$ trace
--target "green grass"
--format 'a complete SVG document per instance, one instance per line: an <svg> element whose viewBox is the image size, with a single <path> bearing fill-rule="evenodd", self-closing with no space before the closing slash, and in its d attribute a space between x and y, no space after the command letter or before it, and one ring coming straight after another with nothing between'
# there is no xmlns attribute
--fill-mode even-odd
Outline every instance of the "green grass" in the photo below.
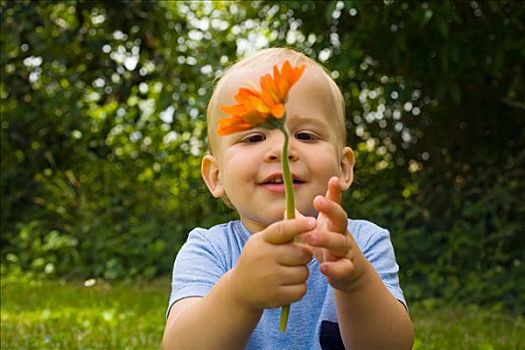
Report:
<svg viewBox="0 0 525 350"><path fill-rule="evenodd" d="M74 283L41 282L31 283L2 282L1 301L1 349L81 349L85 350L98 349L159 349L165 320L165 310L169 293L169 281L164 280L137 286L118 284L98 283L91 287L85 287L82 282Z"/></svg>
<svg viewBox="0 0 525 350"><path fill-rule="evenodd" d="M460 350L525 350L525 320L523 316L505 314L499 311L493 311L475 306L449 307L436 305L429 307L422 303L411 308L411 316L414 323L416 336L414 350L450 350L455 349Z"/></svg>
<svg viewBox="0 0 525 350"><path fill-rule="evenodd" d="M4 278L1 287L1 349L141 349L159 349L164 325L164 316L169 290L169 283L166 279L135 285L99 283L87 288L83 283L38 282L16 281ZM522 316L510 315L474 307L441 307L433 303L425 303L411 306L411 314L416 328L416 343L414 349L463 350L467 349L480 350L512 350L525 349L525 321Z"/></svg>

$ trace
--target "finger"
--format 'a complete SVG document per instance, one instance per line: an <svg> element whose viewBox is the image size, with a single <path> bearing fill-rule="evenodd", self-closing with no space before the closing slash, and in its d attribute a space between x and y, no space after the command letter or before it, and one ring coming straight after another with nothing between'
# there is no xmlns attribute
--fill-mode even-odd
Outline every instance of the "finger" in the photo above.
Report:
<svg viewBox="0 0 525 350"><path fill-rule="evenodd" d="M306 283L302 283L300 284L281 286L280 289L281 293L283 293L283 298L279 306L292 303L297 301L301 299L306 293L307 292L307 288Z"/></svg>
<svg viewBox="0 0 525 350"><path fill-rule="evenodd" d="M327 198L332 201L337 203L340 204L342 200L342 193L339 181L340 180L336 177L334 176L329 179L328 184L328 190L327 188L326 198Z"/></svg>
<svg viewBox="0 0 525 350"><path fill-rule="evenodd" d="M342 280L346 278L351 275L355 271L355 266L351 260L347 259L340 259L340 260L329 262L324 262L320 267L321 272L326 276L331 279L338 280Z"/></svg>
<svg viewBox="0 0 525 350"><path fill-rule="evenodd" d="M275 252L279 255L278 256L277 262L282 265L287 266L304 266L309 263L313 256L312 248L305 244L295 244L293 245L283 245L275 248L280 249Z"/></svg>
<svg viewBox="0 0 525 350"><path fill-rule="evenodd" d="M268 243L275 244L283 244L288 243L292 241L294 237L304 232L312 230L316 224L316 219L312 217L301 217L295 219L279 221L272 224L266 228L263 232L264 238Z"/></svg>
<svg viewBox="0 0 525 350"><path fill-rule="evenodd" d="M338 232L332 232L328 231L323 232L319 231L313 231L303 235L304 241L314 247L327 249L331 253L339 257L345 257L350 258L353 245L353 241L349 234L342 234Z"/></svg>
<svg viewBox="0 0 525 350"><path fill-rule="evenodd" d="M306 283L299 283L301 284L279 286L278 288L274 288L264 304L264 308L275 308L295 302L299 300L306 294L307 290Z"/></svg>
<svg viewBox="0 0 525 350"><path fill-rule="evenodd" d="M328 223L328 229L333 231L346 232L347 222L347 217L346 213L342 207L337 203L322 196L318 196L314 198L314 206L317 211L323 215L327 219Z"/></svg>
<svg viewBox="0 0 525 350"><path fill-rule="evenodd" d="M285 286L301 284L306 282L308 278L309 274L308 267L304 266L296 266L292 267L288 267L281 269L280 274L281 286Z"/></svg>

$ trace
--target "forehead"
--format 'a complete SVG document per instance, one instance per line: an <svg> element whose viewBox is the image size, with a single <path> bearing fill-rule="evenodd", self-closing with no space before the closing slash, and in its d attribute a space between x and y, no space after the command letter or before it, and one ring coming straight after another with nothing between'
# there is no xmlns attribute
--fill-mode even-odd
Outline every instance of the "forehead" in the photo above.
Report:
<svg viewBox="0 0 525 350"><path fill-rule="evenodd" d="M215 99L218 103L217 107L223 104L232 104L236 103L234 97L237 91L241 87L260 89L259 81L263 75L270 74L273 76L273 66L276 65L280 68L281 62L273 63L266 63L266 64L235 67L223 76L216 87L212 99ZM319 104L333 104L336 97L332 95L330 79L321 67L308 64L302 76L290 91L289 100L299 93L296 93L300 90L304 93L316 95L315 102ZM214 111L219 113L218 117L225 116L218 109Z"/></svg>
<svg viewBox="0 0 525 350"><path fill-rule="evenodd" d="M335 127L338 122L344 118L344 112L341 107L342 102L338 97L336 93L332 88L325 73L314 70L305 71L304 75L290 91L286 108L288 114L297 114L303 116L325 118L327 122Z"/></svg>
<svg viewBox="0 0 525 350"><path fill-rule="evenodd" d="M328 125L333 126L344 144L344 131L340 134L344 127L344 105L338 89L336 85L321 67L307 64L306 68L302 76L295 85L291 88L286 106L287 115L298 115L306 117L325 118ZM218 120L228 116L220 110L220 105L231 105L236 103L234 97L240 87L244 87L260 89L259 82L260 77L268 73L272 74L274 62L264 64L235 67L220 80L213 94L208 107L208 132L210 148L213 148L219 138L216 134ZM281 63L277 62L280 68Z"/></svg>

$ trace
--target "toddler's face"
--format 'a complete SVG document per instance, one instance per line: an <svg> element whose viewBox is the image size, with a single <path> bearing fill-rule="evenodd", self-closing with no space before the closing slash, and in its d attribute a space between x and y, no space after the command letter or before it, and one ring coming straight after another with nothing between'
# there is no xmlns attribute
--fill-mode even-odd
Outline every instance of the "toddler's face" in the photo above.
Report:
<svg viewBox="0 0 525 350"><path fill-rule="evenodd" d="M257 232L274 222L283 219L285 204L280 155L284 139L281 131L256 128L224 136L214 136L213 145L213 156L205 156L202 166L203 176L210 190L216 198L226 195L239 214L244 225L252 232ZM351 184L354 158L350 148L344 147L339 135L336 111L329 92L323 86L316 75L307 68L303 76L291 90L286 106L287 126L290 132L289 155L290 170L294 179L295 206L303 215L316 216L312 201L316 195L325 194L329 177L339 176L343 189L347 189ZM239 74L228 79L228 92L219 94L217 105L232 104L232 97L240 86L246 86L247 79L257 83L260 75L266 73L261 71L250 74ZM226 117L222 113L216 110L215 117Z"/></svg>

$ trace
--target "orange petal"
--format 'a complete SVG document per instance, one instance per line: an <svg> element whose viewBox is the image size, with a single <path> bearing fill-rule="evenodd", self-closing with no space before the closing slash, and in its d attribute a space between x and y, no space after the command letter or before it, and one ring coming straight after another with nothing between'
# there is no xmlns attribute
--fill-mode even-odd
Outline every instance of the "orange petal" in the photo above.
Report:
<svg viewBox="0 0 525 350"><path fill-rule="evenodd" d="M259 96L259 94L258 92L251 89L245 88L240 88L235 96L235 99L241 104L243 104L245 101L254 96Z"/></svg>
<svg viewBox="0 0 525 350"><path fill-rule="evenodd" d="M253 95L253 91L249 93L245 93L240 99L245 109L245 113L243 114L250 113L261 113L265 114L269 113L269 108L264 102L261 97L259 93Z"/></svg>
<svg viewBox="0 0 525 350"><path fill-rule="evenodd" d="M289 78L289 85L290 87L295 84L302 75L304 71L305 67L304 63L303 65L300 66L293 69L292 70L292 71Z"/></svg>
<svg viewBox="0 0 525 350"><path fill-rule="evenodd" d="M249 113L244 116L244 118L246 122L251 124L254 127L265 122L266 121L269 114L263 114L255 112L256 113Z"/></svg>
<svg viewBox="0 0 525 350"><path fill-rule="evenodd" d="M220 110L230 115L241 115L245 113L245 109L243 105L229 105L231 106L222 105L221 107L220 105Z"/></svg>
<svg viewBox="0 0 525 350"><path fill-rule="evenodd" d="M274 81L278 81L280 79L280 75L279 70L276 64L275 66L274 64L273 69L273 79Z"/></svg>
<svg viewBox="0 0 525 350"><path fill-rule="evenodd" d="M245 121L243 117L237 116L225 118L219 120L217 130L218 134L222 136L241 131L251 129L253 125Z"/></svg>
<svg viewBox="0 0 525 350"><path fill-rule="evenodd" d="M270 107L274 105L275 103L274 99L273 99L271 94L270 91L266 90L264 91L263 92L261 98L266 105L270 106Z"/></svg>
<svg viewBox="0 0 525 350"><path fill-rule="evenodd" d="M274 105L274 104L282 102L277 93L276 89L274 88L263 89L261 96L261 99L267 104L270 106Z"/></svg>
<svg viewBox="0 0 525 350"><path fill-rule="evenodd" d="M267 119L272 116L278 119L284 118L285 110L285 102L290 89L298 80L302 75L305 68L304 64L297 67L292 67L287 59L283 64L280 71L277 65L273 65L273 77L269 74L263 75L260 79L260 83L261 91L243 87L238 90L235 96L235 100L239 103L228 106L220 106L221 110L231 117L220 119L217 131L220 135L225 135L249 129L266 122Z"/></svg>
<svg viewBox="0 0 525 350"><path fill-rule="evenodd" d="M271 112L271 113L275 118L280 119L284 116L285 108L284 104L281 103L273 106L272 105Z"/></svg>
<svg viewBox="0 0 525 350"><path fill-rule="evenodd" d="M283 79L277 82L277 93L280 101L284 101L287 97L289 90L289 86L288 81Z"/></svg>
<svg viewBox="0 0 525 350"><path fill-rule="evenodd" d="M283 64L281 72L281 79L284 80L288 80L290 73L292 69L290 64L288 60L286 60Z"/></svg>
<svg viewBox="0 0 525 350"><path fill-rule="evenodd" d="M266 91L271 92L276 90L276 85L274 80L268 73L267 75L261 77L260 85L261 83L262 93L263 93Z"/></svg>

